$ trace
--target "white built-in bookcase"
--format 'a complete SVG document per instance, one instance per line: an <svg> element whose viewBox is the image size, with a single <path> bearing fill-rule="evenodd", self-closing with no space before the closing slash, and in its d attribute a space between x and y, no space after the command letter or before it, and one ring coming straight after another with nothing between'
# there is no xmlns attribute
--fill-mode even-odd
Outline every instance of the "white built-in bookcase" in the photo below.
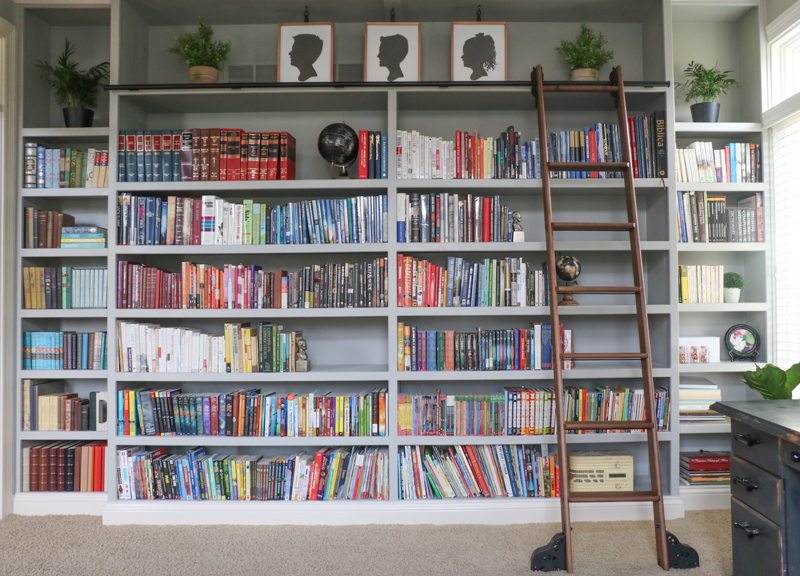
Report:
<svg viewBox="0 0 800 576"><path fill-rule="evenodd" d="M109 189L26 190L19 186L20 245L24 205L67 210L80 222L108 227L110 244L104 250L18 250L18 342L27 329L107 329L109 370L102 372L46 373L17 370L13 383L19 415L22 378L65 378L71 391L108 390L110 415L116 414L116 391L122 387L180 385L185 391L227 391L254 384L267 391L356 393L382 387L389 389L387 437L348 438L117 437L112 416L108 433L24 432L17 425L15 512L20 513L102 513L107 523L203 523L522 522L558 520L557 499L495 499L403 502L398 498L396 449L407 444L555 444L555 437L402 437L397 435L397 394L411 392L490 393L511 385L548 385L552 372L397 372L396 323L402 321L429 328L519 327L550 320L547 308L407 309L396 307L396 254L412 254L439 261L451 255L472 257L519 255L537 267L545 258L541 182L536 180L397 180L390 156L388 180L336 180L316 149L317 134L328 123L344 121L357 130L418 130L427 135L452 138L456 128L496 135L512 125L528 139L538 134L530 86L394 86L207 88L125 88L101 94L94 129L64 129L59 109L33 67L39 58L54 59L69 36L86 66L109 58L114 85L172 84L186 81L186 67L166 51L179 32L193 28L197 15L214 25L217 37L232 40L234 47L220 80L248 77L263 82L275 81L277 23L302 21L303 4L297 2L112 0L109 6L20 7L22 142L99 144L110 149ZM727 427L681 429L676 412L680 378L699 376L722 384L724 400L744 398L740 364L723 363L690 373L678 364L677 344L679 335L720 335L735 322L750 322L762 333L762 359L770 358L768 244L684 246L677 243L673 146L697 139L760 141L761 19L758 4L710 2L707 6L651 0L541 3L507 0L485 7L483 19L509 21L509 80L528 80L532 66L541 62L547 80L566 79L568 72L553 48L585 22L605 33L627 80L649 80L663 83L627 87L629 113L667 112L669 177L636 181L656 385L672 389L672 425L659 435L667 514L676 518L687 506L709 505L708 490L680 489L678 478L679 450L725 447ZM178 450L199 444L230 453L271 455L324 446L383 446L391 453L389 502L165 502L117 501L115 452L119 446L165 445ZM389 243L381 244L306 246L116 246L116 196L121 192L257 198L269 203L298 199L387 194L389 199ZM174 269L181 261L262 264L266 269L356 259L388 257L389 307L374 309L270 310L116 310L115 263L124 258ZM228 126L256 130L288 130L297 138L297 180L285 182L116 183L117 130ZM122 319L205 328L220 334L224 321L278 320L289 329L302 329L308 340L312 371L298 374L117 374L115 321ZM442 191L500 194L504 203L523 213L525 243L439 244L398 244L394 227L397 192ZM38 440L101 439L108 440L108 494L21 493L21 448ZM109 271L108 311L23 311L20 269L30 263L107 264ZM564 325L573 330L577 351L636 350L635 307L623 296L583 296L579 307L562 309ZM689 58L719 63L751 79L723 103L723 123L711 126L693 125L682 102L676 103L673 79ZM406 2L397 5L397 19L422 22L423 81L449 80L450 20L473 20L475 6L453 0L446 2ZM392 4L360 0L342 5L312 4L312 21L335 21L335 58L338 80L361 81L364 21L386 21ZM625 213L620 180L554 180L553 193L556 219L622 221ZM744 274L747 284L742 304L684 306L677 303L678 263L721 263ZM624 284L631 275L626 236L603 232L594 237L564 233L557 248L581 258L585 284ZM608 95L548 97L548 125L551 130L581 127L598 121L615 122L613 103ZM637 486L647 483L646 441L643 434L570 435L568 442L583 449L625 449L635 455ZM638 366L595 362L565 373L569 384L641 385ZM647 515L647 505L578 506L577 518L635 518ZM734 194L767 188L762 184L701 186ZM718 505L724 504L724 490L716 490ZM697 34L697 26L707 27L713 34Z"/></svg>

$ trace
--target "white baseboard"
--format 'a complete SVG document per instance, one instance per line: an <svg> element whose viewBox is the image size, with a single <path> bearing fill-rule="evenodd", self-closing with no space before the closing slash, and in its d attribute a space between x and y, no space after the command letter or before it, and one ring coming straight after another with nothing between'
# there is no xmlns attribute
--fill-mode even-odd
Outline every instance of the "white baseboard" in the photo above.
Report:
<svg viewBox="0 0 800 576"><path fill-rule="evenodd" d="M560 523L560 504L558 499L527 500L509 499L406 502L177 502L117 501L109 503L102 510L103 523L109 525L139 524L154 525L198 525L221 524L258 525L347 525L370 524L485 524ZM593 503L572 506L572 518L576 521L642 520L652 519L652 505L648 503ZM666 497L665 502L665 514L668 519L682 518L684 514L684 503L679 497Z"/></svg>
<svg viewBox="0 0 800 576"><path fill-rule="evenodd" d="M14 514L35 516L42 515L101 515L107 503L107 496L105 492L99 493L29 492L24 493L18 493L14 495Z"/></svg>
<svg viewBox="0 0 800 576"><path fill-rule="evenodd" d="M680 490L680 497L684 502L686 510L730 509L730 488L727 486L693 486L695 487L682 486Z"/></svg>

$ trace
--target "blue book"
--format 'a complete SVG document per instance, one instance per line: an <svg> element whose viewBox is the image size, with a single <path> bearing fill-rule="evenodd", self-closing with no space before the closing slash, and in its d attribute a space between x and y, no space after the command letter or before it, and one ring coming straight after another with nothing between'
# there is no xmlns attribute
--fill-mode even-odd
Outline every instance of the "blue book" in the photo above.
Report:
<svg viewBox="0 0 800 576"><path fill-rule="evenodd" d="M386 132L380 132L380 179L388 179L388 140Z"/></svg>
<svg viewBox="0 0 800 576"><path fill-rule="evenodd" d="M79 369L88 369L90 356L91 351L89 345L90 340L89 337L89 333L81 333L80 335L82 343L81 348L81 356Z"/></svg>
<svg viewBox="0 0 800 576"><path fill-rule="evenodd" d="M47 169L47 154L48 150L43 146L38 146L37 149L36 172L36 188L43 188L47 187L46 183Z"/></svg>
<svg viewBox="0 0 800 576"><path fill-rule="evenodd" d="M161 141L159 156L160 171L158 181L163 182L167 182L172 181L173 170L172 167L172 153L171 149L172 143L172 135L170 130L163 130L160 135Z"/></svg>
<svg viewBox="0 0 800 576"><path fill-rule="evenodd" d="M152 131L149 130L144 132L144 170L145 182L154 182L154 160L153 141L155 137Z"/></svg>
<svg viewBox="0 0 800 576"><path fill-rule="evenodd" d="M677 192L678 200L678 210L680 230L680 242L684 243L688 242L688 235L686 227L685 207L683 200L683 193L680 191Z"/></svg>
<svg viewBox="0 0 800 576"><path fill-rule="evenodd" d="M542 369L552 369L552 330L550 324L546 323L542 325Z"/></svg>
<svg viewBox="0 0 800 576"><path fill-rule="evenodd" d="M145 168L144 131L136 131L135 136L135 145L133 154L134 154L136 170L136 177L135 182L145 182Z"/></svg>

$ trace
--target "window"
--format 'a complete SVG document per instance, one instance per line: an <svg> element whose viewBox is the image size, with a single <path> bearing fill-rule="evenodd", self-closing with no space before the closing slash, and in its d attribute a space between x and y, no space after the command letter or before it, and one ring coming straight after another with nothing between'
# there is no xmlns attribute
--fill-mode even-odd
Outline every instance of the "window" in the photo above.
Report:
<svg viewBox="0 0 800 576"><path fill-rule="evenodd" d="M767 26L768 51L770 76L769 85L769 106L773 107L795 94L800 93L800 3L797 3L786 11L774 21Z"/></svg>
<svg viewBox="0 0 800 576"><path fill-rule="evenodd" d="M779 366L786 368L800 360L800 263L797 258L797 252L800 247L800 181L797 176L797 168L800 155L800 115L795 115L789 119L775 126L772 131L773 169L773 192L774 238L775 317L776 325L775 360Z"/></svg>

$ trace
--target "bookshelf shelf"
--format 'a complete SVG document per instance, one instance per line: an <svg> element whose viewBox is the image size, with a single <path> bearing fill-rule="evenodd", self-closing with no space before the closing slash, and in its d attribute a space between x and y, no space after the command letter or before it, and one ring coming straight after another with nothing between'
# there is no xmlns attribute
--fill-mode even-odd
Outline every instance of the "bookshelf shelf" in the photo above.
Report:
<svg viewBox="0 0 800 576"><path fill-rule="evenodd" d="M549 317L550 311L549 307L540 306L507 307L397 307L397 317L438 317L443 316L447 317L472 316L545 316ZM563 307L558 310L561 316L575 316L636 315L635 305L582 305L579 311L574 307ZM670 305L653 305L647 307L648 314L669 314L671 310Z"/></svg>
<svg viewBox="0 0 800 576"><path fill-rule="evenodd" d="M104 318L108 316L108 310L104 309L22 309L20 312L20 318Z"/></svg>
<svg viewBox="0 0 800 576"><path fill-rule="evenodd" d="M435 446L492 444L503 445L526 444L556 444L556 435L485 436L400 436L396 437L398 445L437 445ZM639 432L626 433L568 434L567 439L568 444L584 444L627 443L644 442L647 434ZM661 431L659 435L659 440L665 442L669 441L673 438L669 431Z"/></svg>
<svg viewBox="0 0 800 576"><path fill-rule="evenodd" d="M89 143L107 141L110 134L110 127L72 128L63 127L59 128L54 127L50 128L22 128L22 139L38 139L50 142L77 143Z"/></svg>
<svg viewBox="0 0 800 576"><path fill-rule="evenodd" d="M552 370L538 370L524 371L518 370L516 371L437 371L397 372L397 379L401 381L437 381L435 382L452 380L465 381L499 381L552 380L553 376ZM564 380L603 379L636 378L641 376L641 371L637 368L583 368L563 371ZM654 378L668 378L671 374L671 370L666 368L653 368Z"/></svg>
<svg viewBox="0 0 800 576"><path fill-rule="evenodd" d="M284 244L252 245L181 245L159 246L136 245L130 246L117 246L114 251L119 255L188 255L221 254L233 256L251 254L289 255L296 254L349 254L386 253L390 249L388 244L365 243L361 244L296 244L292 245Z"/></svg>
<svg viewBox="0 0 800 576"><path fill-rule="evenodd" d="M740 303L706 304L679 304L678 309L680 313L715 312L766 312L769 306L763 302L760 303Z"/></svg>
<svg viewBox="0 0 800 576"><path fill-rule="evenodd" d="M476 242L472 243L458 242L428 243L422 242L400 243L396 244L398 252L405 254L428 253L470 253L493 252L545 252L546 246L544 242ZM627 252L630 248L629 241L559 241L559 249L564 250L574 251ZM641 244L642 251L670 251L670 243L666 241L651 241L643 240Z"/></svg>
<svg viewBox="0 0 800 576"><path fill-rule="evenodd" d="M678 182L676 185L678 191L701 191L720 193L744 193L763 192L768 188L766 183L738 183L686 182Z"/></svg>
<svg viewBox="0 0 800 576"><path fill-rule="evenodd" d="M173 193L185 193L220 194L227 195L231 192L251 192L255 194L287 194L301 191L310 195L317 193L327 196L340 195L349 195L361 192L385 192L389 185L388 180L374 179L330 179L328 180L237 181L153 182L116 182L116 189L120 192L135 192L144 194ZM306 197L294 197L297 201Z"/></svg>
<svg viewBox="0 0 800 576"><path fill-rule="evenodd" d="M322 308L300 309L275 309L271 308L257 309L116 309L116 315L117 319L193 319L197 318L220 319L254 319L313 318L372 318L387 317L389 313L387 307L381 308Z"/></svg>
<svg viewBox="0 0 800 576"><path fill-rule="evenodd" d="M45 380L58 379L106 379L109 373L105 370L20 370L20 378Z"/></svg>
<svg viewBox="0 0 800 576"><path fill-rule="evenodd" d="M684 374L703 373L733 373L737 374L754 369L754 363L750 362L719 362L721 363L698 364L687 364L679 365L679 371Z"/></svg>
<svg viewBox="0 0 800 576"><path fill-rule="evenodd" d="M84 515L89 514L101 516L108 502L107 492L17 492L14 496L14 513L21 515Z"/></svg>
<svg viewBox="0 0 800 576"><path fill-rule="evenodd" d="M680 434L730 434L731 429L730 423L706 423L680 424Z"/></svg>
<svg viewBox="0 0 800 576"><path fill-rule="evenodd" d="M541 192L541 179L435 179L431 180L419 179L398 179L389 181L400 191L413 190L481 190L502 191L503 195L527 195L533 192ZM567 193L577 193L590 191L600 193L609 193L618 191L620 187L624 185L622 179L566 179L556 178L551 180L551 188L554 194ZM664 183L659 179L635 179L637 192L644 193L664 191Z"/></svg>
<svg viewBox="0 0 800 576"><path fill-rule="evenodd" d="M35 249L20 249L19 252L21 258L62 258L66 257L83 258L104 258L109 254L106 248L89 249L53 248L37 248Z"/></svg>
<svg viewBox="0 0 800 576"><path fill-rule="evenodd" d="M312 370L308 372L256 373L115 373L116 382L140 381L155 382L215 382L224 383L257 382L357 382L385 381L388 377L389 373L385 366L365 365L316 366L312 365Z"/></svg>
<svg viewBox="0 0 800 576"><path fill-rule="evenodd" d="M19 195L23 198L40 198L65 199L96 198L106 198L109 194L109 189L105 188L22 188Z"/></svg>
<svg viewBox="0 0 800 576"><path fill-rule="evenodd" d="M706 123L682 122L675 122L675 129L677 138L705 138L718 136L735 138L755 134L760 136L763 129L762 123L752 122L728 122Z"/></svg>
<svg viewBox="0 0 800 576"><path fill-rule="evenodd" d="M678 243L678 252L767 252L767 247L765 243L735 242L727 242L723 243Z"/></svg>
<svg viewBox="0 0 800 576"><path fill-rule="evenodd" d="M43 441L52 440L88 441L105 440L108 436L108 432L104 431L28 431L19 433L19 439L23 441Z"/></svg>
<svg viewBox="0 0 800 576"><path fill-rule="evenodd" d="M328 446L332 447L347 446L388 446L388 440L386 436L345 437L344 436L290 437L260 436L255 437L237 436L208 436L178 435L174 436L116 436L116 445L121 446L134 446L139 445L188 447L198 445L220 447L226 446L231 447L241 446L246 447L260 446L279 447L315 447Z"/></svg>

